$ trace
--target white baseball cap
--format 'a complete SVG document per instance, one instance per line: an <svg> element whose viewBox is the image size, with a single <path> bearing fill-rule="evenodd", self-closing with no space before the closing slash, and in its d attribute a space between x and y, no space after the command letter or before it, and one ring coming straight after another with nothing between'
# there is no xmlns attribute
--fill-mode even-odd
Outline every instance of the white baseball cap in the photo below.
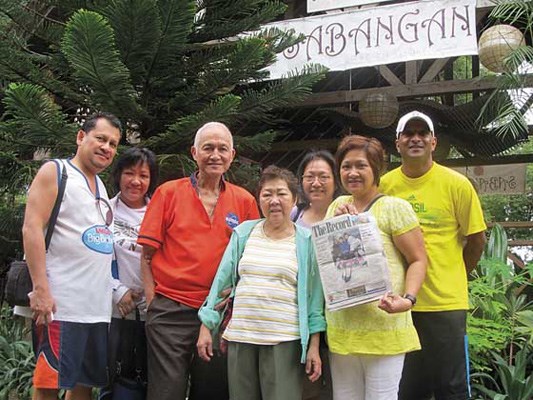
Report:
<svg viewBox="0 0 533 400"><path fill-rule="evenodd" d="M432 120L426 115L418 111L413 111L408 113L401 117L398 123L396 131L397 139L403 131L407 123L411 120L416 119L424 121L427 125L429 129L434 137L434 126Z"/></svg>

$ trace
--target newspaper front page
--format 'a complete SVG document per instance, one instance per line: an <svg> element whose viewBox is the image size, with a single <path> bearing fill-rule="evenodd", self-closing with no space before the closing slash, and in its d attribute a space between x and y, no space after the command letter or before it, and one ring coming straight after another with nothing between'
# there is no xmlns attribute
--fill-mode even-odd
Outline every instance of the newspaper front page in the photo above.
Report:
<svg viewBox="0 0 533 400"><path fill-rule="evenodd" d="M333 311L376 300L391 289L388 266L381 237L375 218L368 211L357 215L346 214L313 224L311 230L320 275L323 287L327 309Z"/></svg>

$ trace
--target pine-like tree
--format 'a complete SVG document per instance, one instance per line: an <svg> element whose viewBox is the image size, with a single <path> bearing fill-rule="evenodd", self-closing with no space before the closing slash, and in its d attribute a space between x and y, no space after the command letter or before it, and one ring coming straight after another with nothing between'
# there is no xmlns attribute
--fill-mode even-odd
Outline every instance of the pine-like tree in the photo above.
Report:
<svg viewBox="0 0 533 400"><path fill-rule="evenodd" d="M273 63L276 55L301 38L274 29L260 29L263 25L283 15L286 5L278 0L0 0L0 90L2 113L0 124L0 188L3 200L0 215L0 249L18 241L17 228L21 216L12 210L40 164L33 159L36 151L45 151L48 157L61 157L74 152L74 136L79 122L89 113L100 110L114 113L125 123L127 139L152 149L158 154L163 176L170 177L188 174L194 167L188 154L194 132L205 122L214 120L226 123L234 133L238 154L251 158L254 152L266 150L277 134L276 110L293 105L310 93L312 85L322 77L323 70L316 66L288 75L285 79L267 82L264 68ZM248 163L236 161L238 168L231 169L231 179L247 185L257 168Z"/></svg>

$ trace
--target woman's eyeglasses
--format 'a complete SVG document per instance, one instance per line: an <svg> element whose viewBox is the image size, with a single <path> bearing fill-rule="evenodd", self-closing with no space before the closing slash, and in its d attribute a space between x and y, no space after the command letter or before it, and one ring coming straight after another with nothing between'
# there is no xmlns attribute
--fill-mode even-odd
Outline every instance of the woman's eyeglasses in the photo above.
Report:
<svg viewBox="0 0 533 400"><path fill-rule="evenodd" d="M112 224L113 220L113 214L110 203L105 199L97 196L96 200L98 209L100 214L102 218L105 222L105 225L109 227ZM104 217L104 213L102 209L102 202L106 210L105 215Z"/></svg>
<svg viewBox="0 0 533 400"><path fill-rule="evenodd" d="M302 178L303 182L306 183L314 183L315 179L318 179L319 182L323 184L327 183L332 177L328 175L303 175Z"/></svg>

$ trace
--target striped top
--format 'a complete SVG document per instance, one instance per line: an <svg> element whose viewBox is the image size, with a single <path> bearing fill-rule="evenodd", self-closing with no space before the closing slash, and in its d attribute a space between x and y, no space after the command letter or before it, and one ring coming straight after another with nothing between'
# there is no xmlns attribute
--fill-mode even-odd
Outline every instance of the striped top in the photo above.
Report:
<svg viewBox="0 0 533 400"><path fill-rule="evenodd" d="M298 316L297 291L297 281L298 267L296 253L295 235L279 240L270 239L263 232L264 220L254 227L247 242L238 267L239 279L235 293L232 318L222 337L229 341L262 345L273 345L283 342L300 339Z"/></svg>

